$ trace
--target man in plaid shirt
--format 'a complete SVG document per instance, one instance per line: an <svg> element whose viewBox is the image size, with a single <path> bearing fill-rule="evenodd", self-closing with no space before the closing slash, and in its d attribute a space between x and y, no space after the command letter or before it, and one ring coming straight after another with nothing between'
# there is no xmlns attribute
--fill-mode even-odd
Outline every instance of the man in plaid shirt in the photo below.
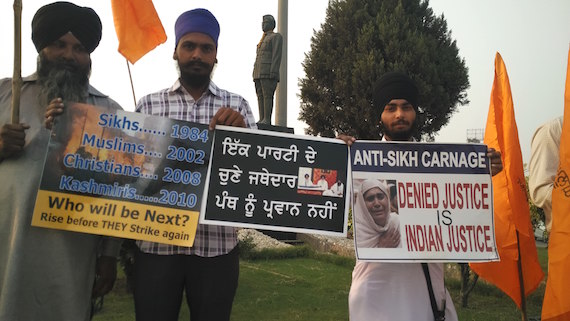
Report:
<svg viewBox="0 0 570 321"><path fill-rule="evenodd" d="M239 260L237 248L237 234L235 228L229 227L198 224L195 241L193 247L185 247L141 241L137 241L139 250L135 259L134 278L136 320L177 320L182 300L182 295L185 290L192 321L207 320L229 320L234 296L237 288L239 271ZM254 117L247 101L241 96L218 88L210 79L213 68L217 61L217 45L220 28L216 19L207 9L194 9L181 14L175 24L176 47L173 56L178 64L180 76L172 87L143 97L136 106L138 112L206 124L213 130L216 124L243 127L256 128Z"/></svg>

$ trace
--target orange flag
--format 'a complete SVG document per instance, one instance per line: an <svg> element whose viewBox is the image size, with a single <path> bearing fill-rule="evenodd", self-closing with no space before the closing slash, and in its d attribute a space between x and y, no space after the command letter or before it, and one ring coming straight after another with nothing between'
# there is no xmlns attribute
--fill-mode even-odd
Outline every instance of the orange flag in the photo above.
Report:
<svg viewBox="0 0 570 321"><path fill-rule="evenodd" d="M160 44L165 42L167 37L161 22L151 0L112 0L112 6L115 28L119 43L118 51L133 64L143 56Z"/></svg>
<svg viewBox="0 0 570 321"><path fill-rule="evenodd" d="M570 284L570 184L568 176L570 172L570 78L570 48L569 50L565 93L564 98L564 117L559 150L559 165L552 193L552 226L549 239L548 258L548 274L545 294L542 309L542 321L555 321L570 320L570 296L568 292Z"/></svg>
<svg viewBox="0 0 570 321"><path fill-rule="evenodd" d="M522 276L525 296L534 291L538 286L544 275L538 261L538 257L530 217L522 159L508 75L502 58L498 52L495 59L495 73L484 139L486 145L502 153L503 170L493 177L494 209L495 235L500 258L500 262L478 263L470 264L471 268L480 276L495 285L508 295L520 308L522 303L521 290L521 284L519 278L519 259L522 270Z"/></svg>

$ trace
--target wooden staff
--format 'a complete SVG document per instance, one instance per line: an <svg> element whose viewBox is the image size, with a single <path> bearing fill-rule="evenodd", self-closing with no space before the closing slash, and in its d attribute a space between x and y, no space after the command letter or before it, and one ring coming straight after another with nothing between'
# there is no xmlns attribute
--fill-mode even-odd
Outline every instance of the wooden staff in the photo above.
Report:
<svg viewBox="0 0 570 321"><path fill-rule="evenodd" d="M22 84L21 69L21 24L22 2L21 0L15 0L13 5L14 13L14 63L12 83L12 93L11 108L12 106L11 120L12 124L19 124L20 97Z"/></svg>

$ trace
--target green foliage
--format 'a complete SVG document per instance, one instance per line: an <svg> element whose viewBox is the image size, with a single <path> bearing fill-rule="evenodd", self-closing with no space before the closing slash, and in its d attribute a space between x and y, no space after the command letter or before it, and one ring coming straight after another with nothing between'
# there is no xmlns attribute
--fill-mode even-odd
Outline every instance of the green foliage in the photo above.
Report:
<svg viewBox="0 0 570 321"><path fill-rule="evenodd" d="M347 230L348 238L352 239L354 234L353 220L352 215L352 208L349 208L348 219L347 226Z"/></svg>
<svg viewBox="0 0 570 321"><path fill-rule="evenodd" d="M251 235L246 235L244 238L239 240L238 244L239 250L239 254L240 258L244 259L248 259L252 254L254 250L255 246L253 238Z"/></svg>
<svg viewBox="0 0 570 321"><path fill-rule="evenodd" d="M346 257L333 254L316 252L307 245L294 246L281 248L273 248L255 249L255 247L250 248L245 256L242 250L242 241L240 241L240 258L251 262L263 260L277 260L286 259L305 258L309 258L328 263L345 267L353 268L355 262L354 258Z"/></svg>
<svg viewBox="0 0 570 321"><path fill-rule="evenodd" d="M545 222L545 214L542 208L539 207L535 205L532 201L530 197L529 187L528 183L529 177L527 176L525 177L526 183L526 187L527 197L529 205L530 217L533 228L534 229L538 226L540 222L546 223ZM547 243L549 236L549 231L544 231L544 238Z"/></svg>
<svg viewBox="0 0 570 321"><path fill-rule="evenodd" d="M540 221L545 222L545 215L543 210L535 205L532 201L530 197L528 181L529 181L529 177L527 176L525 177L526 183L526 189L527 197L529 205L530 215L531 221L533 228L537 227Z"/></svg>
<svg viewBox="0 0 570 321"><path fill-rule="evenodd" d="M427 1L413 0L332 0L329 5L325 21L320 31L313 34L310 53L306 54L303 66L307 77L300 80L301 94L301 110L299 118L309 125L308 134L333 137L340 133L346 133L362 139L374 139L379 137L378 116L371 106L373 85L380 76L389 71L401 71L407 73L415 80L420 92L420 108L418 137L433 138L433 134L448 122L457 105L467 103L466 90L469 86L467 71L464 60L459 57L456 42L452 40L444 16L436 17Z"/></svg>
<svg viewBox="0 0 570 321"><path fill-rule="evenodd" d="M252 250L246 259L251 260L258 260L281 259L287 259L303 257L307 257L310 251L311 251L309 247L305 246L291 246L293 247L275 248L268 248L257 250Z"/></svg>

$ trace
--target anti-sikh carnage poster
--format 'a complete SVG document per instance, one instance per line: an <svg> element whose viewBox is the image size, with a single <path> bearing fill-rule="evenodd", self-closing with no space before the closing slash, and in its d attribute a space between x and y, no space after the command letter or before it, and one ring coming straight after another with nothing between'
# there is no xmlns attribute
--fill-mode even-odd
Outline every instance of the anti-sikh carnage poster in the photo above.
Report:
<svg viewBox="0 0 570 321"><path fill-rule="evenodd" d="M49 228L143 240L186 246L193 244L211 149L211 133L205 125L146 115L84 104L67 105L64 114L58 117L52 131L42 177L33 214L32 225Z"/></svg>
<svg viewBox="0 0 570 321"><path fill-rule="evenodd" d="M353 217L357 259L361 260L403 262L412 261L435 262L439 261L470 262L495 261L498 257L494 234L493 209L493 195L489 160L486 156L486 146L478 144L451 144L399 143L372 141L357 141L350 147L353 190Z"/></svg>
<svg viewBox="0 0 570 321"><path fill-rule="evenodd" d="M346 236L349 202L347 195L348 169L348 148L343 141L336 139L312 137L267 131L254 130L223 126L216 126L211 165L208 174L206 189L206 197L200 216L200 223L257 228L289 232L299 232L340 236Z"/></svg>

